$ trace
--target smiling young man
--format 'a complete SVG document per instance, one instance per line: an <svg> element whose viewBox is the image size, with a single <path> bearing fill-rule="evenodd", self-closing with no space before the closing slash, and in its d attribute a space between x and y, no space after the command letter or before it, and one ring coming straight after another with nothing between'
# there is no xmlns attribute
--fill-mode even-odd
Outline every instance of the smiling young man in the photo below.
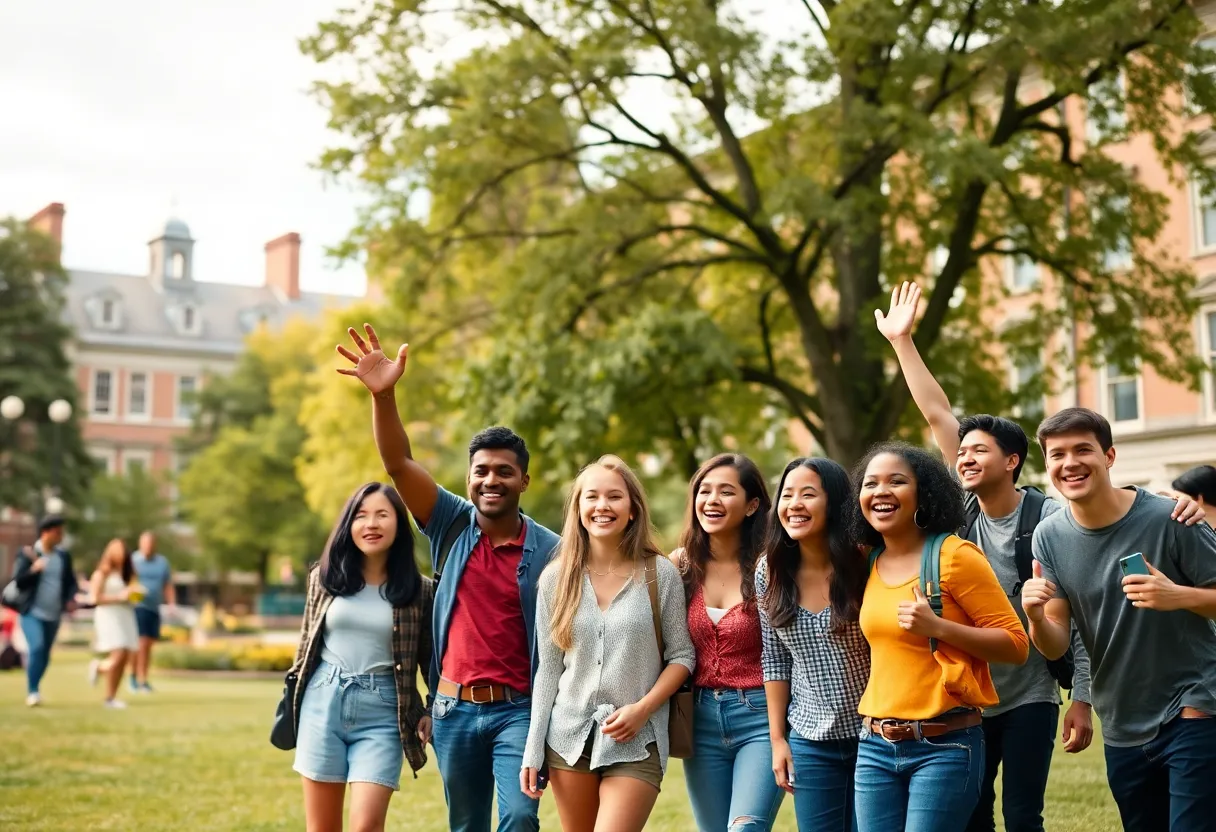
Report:
<svg viewBox="0 0 1216 832"><path fill-rule="evenodd" d="M1060 656L1068 646L1071 622L1075 622L1092 660L1094 705L1102 720L1108 780L1126 830L1133 832L1193 832L1216 829L1216 639L1208 621L1216 616L1216 533L1203 522L1190 527L1174 521L1175 502L1137 488L1115 488L1109 474L1116 457L1110 425L1104 417L1084 408L1068 408L1043 421L1037 433L1052 481L1068 502L1068 508L1043 522L1034 533L1035 576L1023 588L1022 601L1033 643L1046 657ZM1131 564L1145 563L1147 574L1125 575L1122 560L1131 557Z"/></svg>
<svg viewBox="0 0 1216 832"><path fill-rule="evenodd" d="M518 786L530 718L530 693L537 660L535 632L537 587L540 574L556 550L559 536L520 513L519 501L529 482L527 445L507 428L495 427L482 431L469 443L468 500L443 489L412 456L410 443L397 410L393 391L405 368L407 348L402 345L394 361L383 354L375 331L365 323L366 341L353 328L348 331L359 354L339 345L338 350L356 366L338 371L356 377L372 392L375 440L385 468L414 518L430 542L436 581L433 621L434 655L427 682L432 698L433 738L453 832L489 832L494 795L498 798L498 831L533 832L539 828L538 801L523 795Z"/></svg>

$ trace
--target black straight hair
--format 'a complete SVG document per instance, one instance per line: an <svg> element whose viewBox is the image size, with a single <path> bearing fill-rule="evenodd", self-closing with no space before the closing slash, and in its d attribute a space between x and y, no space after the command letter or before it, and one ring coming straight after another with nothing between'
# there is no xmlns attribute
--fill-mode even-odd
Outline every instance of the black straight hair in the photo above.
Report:
<svg viewBox="0 0 1216 832"><path fill-rule="evenodd" d="M331 533L321 558L319 567L321 586L332 596L350 596L362 590L367 585L363 574L364 556L354 542L352 527L361 506L368 496L382 492L393 507L397 522L396 535L389 548L386 565L387 575L379 594L395 607L404 607L414 602L418 595L422 577L414 557L414 539L405 505L397 491L390 486L377 482L370 482L360 487L348 500Z"/></svg>
<svg viewBox="0 0 1216 832"><path fill-rule="evenodd" d="M696 498L705 477L714 470L728 466L735 470L747 501L758 500L759 505L753 514L744 518L740 531L740 546L738 556L742 576L741 590L744 606L751 607L755 601L754 575L756 562L765 542L767 520L771 502L763 476L756 464L744 454L724 453L711 458L700 467L690 482L685 525L680 544L683 550L685 562L682 572L686 601L690 600L697 586L704 580L705 566L710 556L710 537L696 516Z"/></svg>
<svg viewBox="0 0 1216 832"><path fill-rule="evenodd" d="M966 521L962 487L940 458L923 449L904 442L891 441L875 444L854 468L855 499L859 509L856 514L857 536L860 542L871 547L884 546L884 540L881 534L871 526L860 508L860 496L867 466L877 457L884 454L899 456L911 469L916 481L918 526L927 537L939 534L958 533Z"/></svg>
<svg viewBox="0 0 1216 832"><path fill-rule="evenodd" d="M796 619L799 603L797 576L801 560L800 546L788 534L780 522L779 511L780 496L790 473L800 467L815 471L822 483L827 505L826 528L827 544L833 572L829 588L832 629L837 632L848 622L857 622L868 573L868 563L857 545L855 537L857 502L853 495L848 474L842 466L829 458L795 458L788 463L781 476L771 510L765 547L767 587L761 602L771 625L780 628L792 625Z"/></svg>
<svg viewBox="0 0 1216 832"><path fill-rule="evenodd" d="M1172 490L1185 494L1193 499L1202 498L1205 504L1211 506L1216 506L1216 466L1208 465L1200 465L1187 470L1172 482Z"/></svg>
<svg viewBox="0 0 1216 832"><path fill-rule="evenodd" d="M479 450L511 450L515 455L522 473L528 473L530 455L524 439L510 429L502 426L492 426L484 429L476 434L470 442L468 451L470 461Z"/></svg>
<svg viewBox="0 0 1216 832"><path fill-rule="evenodd" d="M1017 455L1019 461L1012 473L1012 481L1016 484L1026 461L1029 449L1029 440L1023 428L1015 422L1007 418L985 414L975 414L963 418L959 423L958 436L960 443L971 431L978 431L991 435L1005 456Z"/></svg>

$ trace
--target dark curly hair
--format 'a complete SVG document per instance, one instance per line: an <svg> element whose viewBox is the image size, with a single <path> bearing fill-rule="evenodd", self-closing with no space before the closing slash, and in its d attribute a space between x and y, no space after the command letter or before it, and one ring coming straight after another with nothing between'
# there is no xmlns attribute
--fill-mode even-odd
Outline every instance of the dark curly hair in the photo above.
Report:
<svg viewBox="0 0 1216 832"><path fill-rule="evenodd" d="M767 588L761 602L771 625L780 628L792 625L796 619L799 603L797 576L801 561L800 547L788 534L780 522L779 511L780 495L791 472L800 467L813 471L819 476L827 503L826 540L833 571L829 589L832 629L838 631L848 622L857 621L868 574L867 561L858 549L854 536L858 524L855 515L859 514L856 500L851 492L849 476L843 467L828 458L796 458L785 467L776 491L777 498L772 507L765 546Z"/></svg>
<svg viewBox="0 0 1216 832"><path fill-rule="evenodd" d="M386 564L386 581L380 589L381 596L395 607L408 606L417 598L421 582L421 576L414 554L414 539L406 508L397 491L386 484L371 482L360 487L348 500L331 533L319 563L320 585L332 596L350 596L362 590L366 584L363 572L364 556L355 543L352 533L353 524L365 499L375 493L383 493L393 508L397 523L396 535L389 548Z"/></svg>
<svg viewBox="0 0 1216 832"><path fill-rule="evenodd" d="M470 462L477 452L481 450L510 450L516 455L519 467L522 473L528 473L530 455L525 442L518 434L508 428L501 426L494 426L483 429L472 438L469 444L468 453Z"/></svg>
<svg viewBox="0 0 1216 832"><path fill-rule="evenodd" d="M704 579L705 566L710 556L710 537L696 516L696 498L705 477L717 468L730 467L735 470L747 501L758 500L759 504L756 511L744 518L740 531L739 561L742 578L741 591L744 604L749 607L755 603L754 580L755 564L764 544L768 514L771 502L764 478L756 464L744 454L724 453L711 458L700 467L690 482L688 503L684 530L680 542L684 555L681 569L687 603L690 599L696 588Z"/></svg>
<svg viewBox="0 0 1216 832"><path fill-rule="evenodd" d="M926 536L944 533L957 533L965 523L964 498L961 486L941 460L927 451L904 442L891 441L875 444L857 464L853 471L854 494L859 506L861 493L867 468L876 457L886 454L898 456L910 467L916 481L918 524ZM861 543L873 547L885 545L882 535L870 525L862 510L858 510L855 516L857 524L857 538Z"/></svg>

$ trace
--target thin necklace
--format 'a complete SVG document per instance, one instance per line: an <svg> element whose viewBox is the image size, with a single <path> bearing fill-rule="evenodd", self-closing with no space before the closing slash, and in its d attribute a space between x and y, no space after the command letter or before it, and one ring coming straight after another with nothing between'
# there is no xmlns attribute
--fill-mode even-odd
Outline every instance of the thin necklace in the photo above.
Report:
<svg viewBox="0 0 1216 832"><path fill-rule="evenodd" d="M602 577L610 575L620 576L616 571L616 569L619 564L611 566L609 568L605 573L594 569L589 565L585 564L584 569L589 572Z"/></svg>

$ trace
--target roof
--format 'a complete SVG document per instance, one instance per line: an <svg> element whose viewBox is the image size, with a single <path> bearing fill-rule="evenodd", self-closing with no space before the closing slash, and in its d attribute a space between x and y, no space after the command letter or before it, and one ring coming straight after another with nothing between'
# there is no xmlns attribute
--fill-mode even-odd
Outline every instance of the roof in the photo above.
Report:
<svg viewBox="0 0 1216 832"><path fill-rule="evenodd" d="M70 269L66 295L65 317L74 330L78 345L234 356L242 350L245 336L263 321L276 328L292 317L316 318L326 309L346 307L360 299L354 296L303 292L298 300L290 300L268 286L248 286L188 280L166 280L163 289L156 286L150 277ZM113 324L102 325L98 305L106 300L115 303ZM190 318L195 325L189 332L184 326L183 309L193 309Z"/></svg>

